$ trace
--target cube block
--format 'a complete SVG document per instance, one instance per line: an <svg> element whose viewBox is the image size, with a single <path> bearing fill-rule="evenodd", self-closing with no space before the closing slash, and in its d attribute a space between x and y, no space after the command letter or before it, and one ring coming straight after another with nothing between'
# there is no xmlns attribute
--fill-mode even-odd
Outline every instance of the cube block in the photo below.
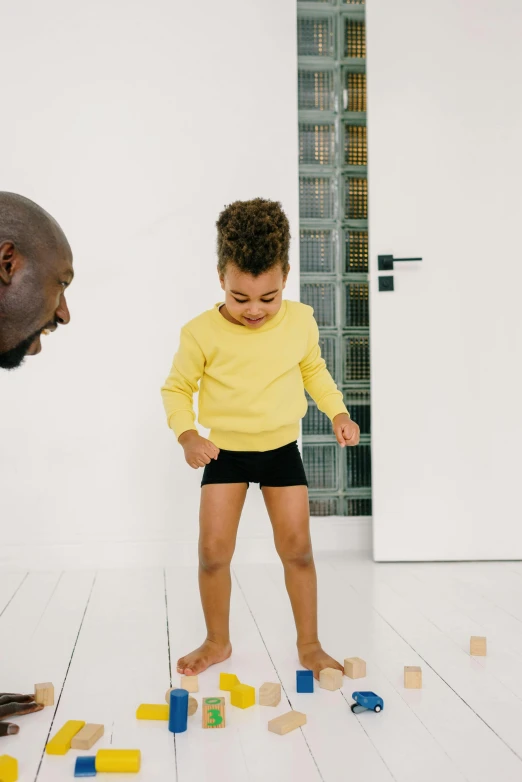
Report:
<svg viewBox="0 0 522 782"><path fill-rule="evenodd" d="M352 679L365 678L366 676L366 663L363 659L356 657L346 658L344 661L344 672L346 676Z"/></svg>
<svg viewBox="0 0 522 782"><path fill-rule="evenodd" d="M268 706L276 706L280 703L281 697L281 687L280 683L269 683L267 682L262 685L259 690L259 705Z"/></svg>
<svg viewBox="0 0 522 782"><path fill-rule="evenodd" d="M231 705L244 709L254 705L255 703L255 688L245 684L239 684L231 690Z"/></svg>
<svg viewBox="0 0 522 782"><path fill-rule="evenodd" d="M404 671L404 687L408 689L422 689L422 672L420 667L416 666L405 666Z"/></svg>
<svg viewBox="0 0 522 782"><path fill-rule="evenodd" d="M16 759L8 755L0 755L0 779L3 782L17 782L18 778L18 763Z"/></svg>
<svg viewBox="0 0 522 782"><path fill-rule="evenodd" d="M222 697L211 697L202 699L202 727L205 729L218 729L225 728L226 724L225 719L225 699Z"/></svg>
<svg viewBox="0 0 522 782"><path fill-rule="evenodd" d="M321 688L333 691L341 688L343 681L343 673L341 670L330 668L326 668L321 671L319 681Z"/></svg>
<svg viewBox="0 0 522 782"><path fill-rule="evenodd" d="M75 777L93 777L97 774L95 762L96 759L95 756L81 756L76 759L74 774Z"/></svg>
<svg viewBox="0 0 522 782"><path fill-rule="evenodd" d="M182 676L181 679L180 688L184 689L190 693L195 693L199 692L198 676Z"/></svg>
<svg viewBox="0 0 522 782"><path fill-rule="evenodd" d="M308 670L298 670L296 673L296 688L298 693L314 693L314 681L313 672Z"/></svg>
<svg viewBox="0 0 522 782"><path fill-rule="evenodd" d="M486 637L471 636L470 641L470 656L487 656L487 641Z"/></svg>
<svg viewBox="0 0 522 782"><path fill-rule="evenodd" d="M54 705L54 686L50 681L45 683L39 683L35 684L35 702L42 705L46 706L50 706Z"/></svg>

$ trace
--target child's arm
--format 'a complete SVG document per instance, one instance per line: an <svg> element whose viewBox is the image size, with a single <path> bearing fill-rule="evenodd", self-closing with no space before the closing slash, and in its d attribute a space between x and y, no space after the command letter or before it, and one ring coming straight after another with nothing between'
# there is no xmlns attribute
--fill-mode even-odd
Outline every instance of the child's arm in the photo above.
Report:
<svg viewBox="0 0 522 782"><path fill-rule="evenodd" d="M193 406L193 396L198 389L198 383L204 373L205 357L198 343L187 328L183 327L181 331L180 345L173 361L171 371L161 391L169 427L174 431L178 440L184 449L187 463L195 469L209 463L212 458L216 459L220 450L210 441L200 436L195 425L195 414Z"/></svg>
<svg viewBox="0 0 522 782"><path fill-rule="evenodd" d="M321 355L319 343L319 330L314 317L312 315L306 357L299 363L305 389L316 403L319 410L326 414L332 422L334 432L340 445L356 445L359 441L359 426L350 419L350 415L343 401L343 396L327 368L324 360Z"/></svg>

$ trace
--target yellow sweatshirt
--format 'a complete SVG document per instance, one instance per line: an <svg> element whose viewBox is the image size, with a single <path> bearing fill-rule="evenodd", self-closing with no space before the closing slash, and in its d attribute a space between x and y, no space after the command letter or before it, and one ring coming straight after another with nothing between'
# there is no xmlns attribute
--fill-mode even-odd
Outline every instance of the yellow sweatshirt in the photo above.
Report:
<svg viewBox="0 0 522 782"><path fill-rule="evenodd" d="M162 396L169 426L178 437L187 430L196 430L192 396L198 391L199 424L210 430L209 439L220 449L242 451L265 451L281 447L297 439L300 431L300 419L308 412L304 388L315 401L319 409L332 419L339 413L347 413L343 398L327 368L318 344L319 332L311 307L299 302L283 300L280 311L257 330L231 323L219 312L220 304L196 317L182 328L179 348L174 358L171 371L162 389Z"/></svg>

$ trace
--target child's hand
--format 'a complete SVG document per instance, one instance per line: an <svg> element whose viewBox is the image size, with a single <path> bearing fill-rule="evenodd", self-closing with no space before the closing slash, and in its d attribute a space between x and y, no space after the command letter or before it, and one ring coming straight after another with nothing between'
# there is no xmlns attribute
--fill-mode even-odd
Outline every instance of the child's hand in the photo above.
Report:
<svg viewBox="0 0 522 782"><path fill-rule="evenodd" d="M212 442L202 437L194 430L187 430L177 439L184 449L185 458L188 464L195 469L202 467L210 463L211 459L217 459L220 451Z"/></svg>
<svg viewBox="0 0 522 782"><path fill-rule="evenodd" d="M350 419L346 412L335 416L332 423L334 432L337 440L341 447L348 446L355 446L359 443L360 435L360 430L358 425Z"/></svg>

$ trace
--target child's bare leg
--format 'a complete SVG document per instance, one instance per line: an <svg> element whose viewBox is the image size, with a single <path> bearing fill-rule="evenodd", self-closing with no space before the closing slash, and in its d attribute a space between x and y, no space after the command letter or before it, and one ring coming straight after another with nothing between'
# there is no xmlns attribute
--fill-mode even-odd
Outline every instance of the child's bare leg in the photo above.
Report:
<svg viewBox="0 0 522 782"><path fill-rule="evenodd" d="M210 666L228 658L232 650L229 634L229 614L231 587L230 564L234 550L238 526L247 491L247 484L208 484L202 487L200 511L199 564L199 586L207 630L207 636L203 644L197 649L179 660L177 664L178 673L189 675L199 674Z"/></svg>
<svg viewBox="0 0 522 782"><path fill-rule="evenodd" d="M313 670L315 678L319 678L320 671L328 667L343 670L343 667L323 650L318 638L317 613L317 581L310 536L308 491L306 486L271 487L265 486L263 492L266 506L272 523L276 548L284 566L285 582L290 599L297 630L297 644L300 662L306 668Z"/></svg>

